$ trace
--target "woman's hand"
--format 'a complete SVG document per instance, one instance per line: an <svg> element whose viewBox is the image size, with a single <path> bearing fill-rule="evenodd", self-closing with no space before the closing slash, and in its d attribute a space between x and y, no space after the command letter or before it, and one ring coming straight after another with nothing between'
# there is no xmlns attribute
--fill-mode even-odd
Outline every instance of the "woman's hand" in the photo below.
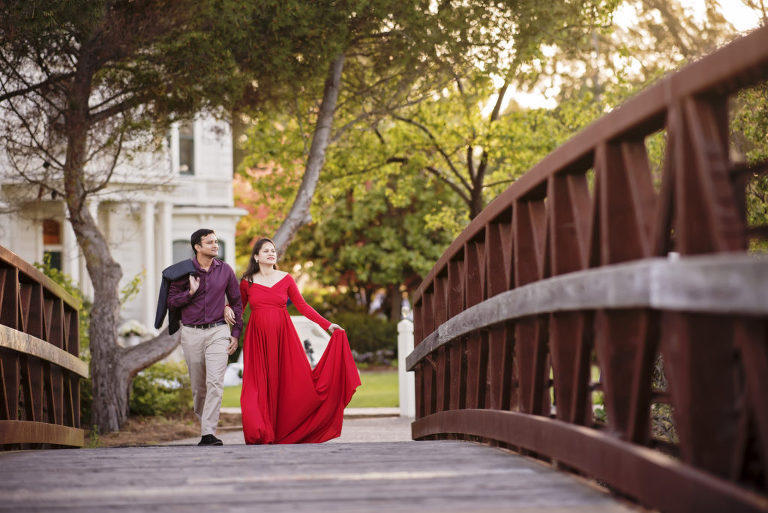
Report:
<svg viewBox="0 0 768 513"><path fill-rule="evenodd" d="M343 327L342 329L338 324L333 323L329 326L328 330L329 330L331 334L336 330L339 329L343 331Z"/></svg>
<svg viewBox="0 0 768 513"><path fill-rule="evenodd" d="M234 325L235 321L235 315L233 309L228 305L226 305L224 309L224 319L227 323L227 324L231 326Z"/></svg>

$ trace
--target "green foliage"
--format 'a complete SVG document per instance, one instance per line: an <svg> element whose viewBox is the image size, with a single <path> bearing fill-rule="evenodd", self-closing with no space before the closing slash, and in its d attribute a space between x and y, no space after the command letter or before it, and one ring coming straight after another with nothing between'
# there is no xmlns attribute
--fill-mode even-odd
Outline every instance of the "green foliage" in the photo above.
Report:
<svg viewBox="0 0 768 513"><path fill-rule="evenodd" d="M596 422L607 423L607 413L605 407L604 392L600 391L595 391L592 393L593 403L593 417Z"/></svg>
<svg viewBox="0 0 768 513"><path fill-rule="evenodd" d="M470 76L482 68L483 82L487 88L490 74L505 75L524 62L540 54L541 45L589 32L591 26L605 23L617 0L593 0L585 2L556 1L543 4L535 0L494 3L469 1L444 4L413 3L396 0L369 0L335 5L335 9L349 12L346 26L335 29L347 36L343 46L346 56L345 66L335 123L336 129L326 162L326 170L335 161L359 182L360 174L368 175L388 163L388 156L374 146L376 135L381 133L381 123L391 123L388 115L437 95L457 76ZM256 215L242 221L238 229L238 245L248 245L255 236L273 234L289 208L299 186L317 118L318 98L323 87L319 81L303 82L278 111L264 112L250 120L244 150L247 156L239 172L237 201ZM431 229L446 229L455 235L465 223L465 219L455 217L447 201L439 200L434 211L425 214L431 221ZM349 187L337 182L334 201L347 193ZM374 149L372 159L353 145L359 141L367 150ZM410 170L419 170L418 158L411 156ZM389 200L398 208L397 194L390 191ZM328 66L329 59L317 59L315 66ZM399 196L407 199L420 187Z"/></svg>
<svg viewBox="0 0 768 513"><path fill-rule="evenodd" d="M399 392L398 371L362 371L360 374L361 382L361 386L359 386L347 407L352 408L370 408L399 407Z"/></svg>
<svg viewBox="0 0 768 513"><path fill-rule="evenodd" d="M138 273L128 282L124 285L120 292L120 301L121 305L124 305L132 299L137 296L141 289L141 285L146 277L146 271L144 270Z"/></svg>
<svg viewBox="0 0 768 513"><path fill-rule="evenodd" d="M336 323L343 327L347 333L351 349L359 354L374 353L379 350L390 351L395 355L397 347L397 324L377 316L373 316L359 312L339 313L334 319Z"/></svg>
<svg viewBox="0 0 768 513"><path fill-rule="evenodd" d="M79 287L68 274L64 273L58 269L51 267L50 255L46 254L42 263L36 262L32 264L45 275L58 284L63 287L65 291L73 297L79 305L78 313L79 325L79 346L82 360L88 358L87 352L89 345L89 338L88 329L90 322L90 315L92 304L84 295Z"/></svg>
<svg viewBox="0 0 768 513"><path fill-rule="evenodd" d="M747 164L753 165L768 161L768 82L764 82L754 87L743 90L736 96L734 112L731 117L731 138L734 144L735 150L743 156ZM747 223L751 226L768 224L768 175L761 175L754 174L747 180L746 191ZM755 251L768 251L768 241L753 241L751 249Z"/></svg>
<svg viewBox="0 0 768 513"><path fill-rule="evenodd" d="M343 292L329 288L307 288L302 291L302 295L308 304L325 317L329 319L335 319L340 312L364 312L363 308L355 296L348 290ZM288 308L290 315L301 315L292 303Z"/></svg>
<svg viewBox="0 0 768 513"><path fill-rule="evenodd" d="M88 423L92 420L93 400L93 385L92 378L80 379L80 413L83 423ZM91 355L89 350L88 349L81 351L80 357L83 361L87 362L90 368ZM92 428L98 430L98 425Z"/></svg>
<svg viewBox="0 0 768 513"><path fill-rule="evenodd" d="M185 362L159 362L140 372L133 380L130 398L130 410L132 414L144 416L165 415L189 411L192 406L192 395L187 368Z"/></svg>

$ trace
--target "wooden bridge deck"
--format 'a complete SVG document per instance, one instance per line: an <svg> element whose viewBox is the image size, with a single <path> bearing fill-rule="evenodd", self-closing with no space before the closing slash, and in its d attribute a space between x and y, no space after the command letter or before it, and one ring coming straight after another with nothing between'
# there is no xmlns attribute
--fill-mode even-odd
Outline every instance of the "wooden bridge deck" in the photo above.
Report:
<svg viewBox="0 0 768 513"><path fill-rule="evenodd" d="M172 446L62 450L22 451L0 454L0 511L75 511L80 512L139 511L186 512L192 511L357 512L527 512L590 513L627 512L632 510L568 474L497 448L461 441L329 443L314 445L262 446L226 445L222 447Z"/></svg>

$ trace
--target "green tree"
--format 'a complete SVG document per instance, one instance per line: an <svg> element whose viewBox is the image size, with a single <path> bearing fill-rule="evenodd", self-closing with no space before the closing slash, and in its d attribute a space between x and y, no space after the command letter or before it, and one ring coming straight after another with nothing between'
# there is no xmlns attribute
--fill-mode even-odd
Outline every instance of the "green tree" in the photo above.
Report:
<svg viewBox="0 0 768 513"><path fill-rule="evenodd" d="M318 197L313 206L313 218L320 220L302 228L297 235L296 244L286 253L291 260L312 261L311 274L323 284L346 286L367 308L376 291L385 290L387 299L382 310L390 320L396 321L400 319L403 292L412 293L454 236L444 229L428 228L424 222L425 217L436 211L440 202L455 202L456 198L445 185L424 174L400 175L397 165L390 165L389 179L362 179L358 176L343 176L343 161L332 155L328 165L328 172L335 174L341 172L340 176L324 180L319 189Z"/></svg>
<svg viewBox="0 0 768 513"><path fill-rule="evenodd" d="M428 2L409 3L390 0L380 0L372 2L359 2L350 8L346 26L338 30L346 36L335 57L319 63L328 69L324 85L304 83L296 93L295 107L291 110L302 130L305 151L302 160L305 164L292 204L285 206L283 220L273 237L282 253L299 228L310 220L310 207L329 145L360 126L371 126L386 115L416 103L440 90L451 80L456 71L474 67L478 61L487 69L500 69L511 63L512 69L538 55L543 44L569 37L570 33L583 31L606 19L616 2L612 0L597 0L577 3L561 1L542 4L534 0L494 3L469 1L432 3ZM270 161L263 154L256 157L262 162Z"/></svg>

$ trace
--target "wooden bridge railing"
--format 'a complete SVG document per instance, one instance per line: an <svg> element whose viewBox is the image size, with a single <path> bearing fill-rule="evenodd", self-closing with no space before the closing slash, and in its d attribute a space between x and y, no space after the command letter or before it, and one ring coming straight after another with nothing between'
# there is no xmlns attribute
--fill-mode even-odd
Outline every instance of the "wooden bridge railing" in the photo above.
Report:
<svg viewBox="0 0 768 513"><path fill-rule="evenodd" d="M765 227L747 227L745 211L745 181L766 171L766 165L750 168L730 162L728 103L734 92L768 78L768 28L763 28L666 78L563 144L493 201L449 247L415 293L415 347L406 364L416 373L416 419L412 427L414 439L463 437L499 444L543 458L597 479L644 504L665 511L767 511L768 502L768 259L747 252L749 239L766 233ZM654 183L645 138L666 129L665 161L659 185Z"/></svg>
<svg viewBox="0 0 768 513"><path fill-rule="evenodd" d="M68 446L84 446L84 433L80 426L79 378L88 376L88 365L79 359L78 303L64 289L6 248L0 247L0 384L0 448L24 447L28 444L45 444Z"/></svg>

